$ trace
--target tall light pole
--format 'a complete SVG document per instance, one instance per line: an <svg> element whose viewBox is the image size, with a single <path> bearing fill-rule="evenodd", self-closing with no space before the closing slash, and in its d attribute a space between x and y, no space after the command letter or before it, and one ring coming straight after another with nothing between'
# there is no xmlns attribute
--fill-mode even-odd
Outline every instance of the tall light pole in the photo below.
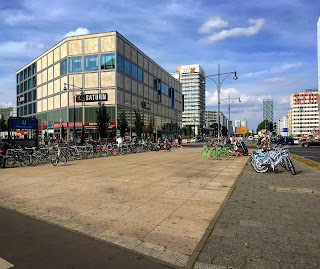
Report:
<svg viewBox="0 0 320 269"><path fill-rule="evenodd" d="M233 79L236 80L238 79L236 72L237 71L222 73L220 73L220 64L218 64L218 74L210 75L209 76L205 76L205 78L208 78L215 82L216 86L217 86L218 102L218 138L220 142L220 94L221 86L225 79L231 75L234 74L234 75ZM218 76L218 82L217 82L211 77L215 77L213 76ZM220 82L220 77L221 75L225 75L225 77ZM203 83L205 83L204 81Z"/></svg>
<svg viewBox="0 0 320 269"><path fill-rule="evenodd" d="M239 104L241 101L240 97L234 98L230 98L230 91L229 93L229 97L226 99L220 99L220 101L222 101L226 103L228 107L229 116L228 121L228 136L230 136L230 112L232 103L236 100L238 100ZM226 102L228 99L228 103ZM233 100L232 101L232 102L229 101Z"/></svg>
<svg viewBox="0 0 320 269"><path fill-rule="evenodd" d="M64 83L64 90L66 91L70 90L70 86L72 86L72 90L74 99L74 125L73 123L74 130L74 134L73 139L75 143L76 135L76 128L75 123L76 119L75 110L76 97L76 93L77 91L81 91L82 95L84 93L83 89L74 85L74 76L73 79L73 84L71 85L67 83ZM68 118L68 122L69 124L69 120Z"/></svg>

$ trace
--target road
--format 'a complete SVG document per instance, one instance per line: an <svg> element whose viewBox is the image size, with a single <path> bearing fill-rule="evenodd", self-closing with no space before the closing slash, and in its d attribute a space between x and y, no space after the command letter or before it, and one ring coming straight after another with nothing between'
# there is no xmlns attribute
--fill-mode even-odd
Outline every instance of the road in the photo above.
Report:
<svg viewBox="0 0 320 269"><path fill-rule="evenodd" d="M92 268L96 269L103 268L144 268L169 269L170 267L158 263L143 256L132 253L111 245L60 228L31 218L0 207L0 269L2 259L14 265L13 269L24 268L29 269L33 268L52 269L58 268L63 269L78 269L83 268L87 269Z"/></svg>
<svg viewBox="0 0 320 269"><path fill-rule="evenodd" d="M320 162L320 147L313 147L305 148L300 145L295 145L290 147L290 152L292 153L308 159L318 162Z"/></svg>

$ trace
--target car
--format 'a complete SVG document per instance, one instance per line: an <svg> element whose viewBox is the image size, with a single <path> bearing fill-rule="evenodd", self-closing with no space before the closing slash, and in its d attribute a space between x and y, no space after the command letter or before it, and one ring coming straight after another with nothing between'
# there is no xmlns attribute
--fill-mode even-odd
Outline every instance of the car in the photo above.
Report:
<svg viewBox="0 0 320 269"><path fill-rule="evenodd" d="M298 138L294 138L294 143L295 145L299 144L299 139Z"/></svg>
<svg viewBox="0 0 320 269"><path fill-rule="evenodd" d="M303 142L302 145L302 146L306 148L309 147L316 146L320 146L320 139L311 139L311 140Z"/></svg>
<svg viewBox="0 0 320 269"><path fill-rule="evenodd" d="M194 143L198 142L198 141L197 137L194 137L190 139L191 144L192 143Z"/></svg>
<svg viewBox="0 0 320 269"><path fill-rule="evenodd" d="M200 142L202 141L202 137L200 136L195 137L199 140L197 141Z"/></svg>
<svg viewBox="0 0 320 269"><path fill-rule="evenodd" d="M294 141L292 137L279 137L276 142L278 146L279 145L290 145L288 144L293 145L294 143Z"/></svg>
<svg viewBox="0 0 320 269"><path fill-rule="evenodd" d="M249 141L252 141L253 139L252 135L251 137L250 135L248 138Z"/></svg>

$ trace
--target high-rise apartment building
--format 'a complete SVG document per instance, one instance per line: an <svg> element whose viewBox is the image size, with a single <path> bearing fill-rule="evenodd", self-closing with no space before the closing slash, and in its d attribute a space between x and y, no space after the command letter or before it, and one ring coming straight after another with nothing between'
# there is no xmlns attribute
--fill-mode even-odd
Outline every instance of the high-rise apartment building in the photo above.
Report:
<svg viewBox="0 0 320 269"><path fill-rule="evenodd" d="M168 124L181 126L182 100L181 83L152 60L117 31L101 33L67 37L16 72L17 86L17 107L19 116L37 117L42 135L46 132L51 135L59 136L62 127L67 128L67 133L71 135L74 125L79 136L83 125L86 132L92 132L97 133L97 119L96 112L100 102L105 105L110 119L110 129L117 129L119 115L124 111L130 126L133 126L134 112L138 110L144 123L144 131L152 123L155 133L159 135L168 135ZM77 90L77 96L73 95Z"/></svg>
<svg viewBox="0 0 320 269"><path fill-rule="evenodd" d="M299 136L312 135L318 134L319 130L319 121L318 98L318 89L306 89L299 93L292 93L290 100L290 114L288 119L290 123L290 134L295 136Z"/></svg>
<svg viewBox="0 0 320 269"><path fill-rule="evenodd" d="M6 121L11 117L16 117L17 115L17 109L12 107L9 107L5 108L0 108L0 120L2 117Z"/></svg>
<svg viewBox="0 0 320 269"><path fill-rule="evenodd" d="M205 102L205 73L199 64L190 65L178 66L176 69L176 73L171 74L180 81L182 85L182 94L184 97L184 110L182 113L182 126L184 127L188 125L195 126L195 132L197 135L200 126L204 126Z"/></svg>
<svg viewBox="0 0 320 269"><path fill-rule="evenodd" d="M271 99L267 99L263 100L263 120L268 120L268 121L273 123L273 100Z"/></svg>

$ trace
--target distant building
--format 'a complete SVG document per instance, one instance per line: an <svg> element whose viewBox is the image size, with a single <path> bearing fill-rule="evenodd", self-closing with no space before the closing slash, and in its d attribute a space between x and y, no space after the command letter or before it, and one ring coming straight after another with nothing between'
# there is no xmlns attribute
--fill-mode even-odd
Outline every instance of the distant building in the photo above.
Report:
<svg viewBox="0 0 320 269"><path fill-rule="evenodd" d="M218 123L218 112L214 110L210 110L212 111L205 111L205 127L210 127L212 124L217 123ZM220 113L220 122L221 126L226 126L227 128L228 121L224 114L221 111Z"/></svg>
<svg viewBox="0 0 320 269"><path fill-rule="evenodd" d="M3 117L6 122L10 117L16 117L17 115L17 109L12 107L7 107L9 108L0 108L0 120Z"/></svg>
<svg viewBox="0 0 320 269"><path fill-rule="evenodd" d="M290 134L295 136L299 136L312 135L318 134L319 130L319 126L318 93L318 89L306 89L299 93L292 93L290 100L290 120L289 118L290 124Z"/></svg>
<svg viewBox="0 0 320 269"><path fill-rule="evenodd" d="M172 76L181 82L182 86L182 92L184 103L184 110L182 113L182 127L189 126L187 125L195 126L195 133L198 134L199 126L204 126L205 110L205 72L198 63L193 65L188 65L178 66L176 69L176 73L171 73Z"/></svg>
<svg viewBox="0 0 320 269"><path fill-rule="evenodd" d="M289 135L288 120L288 116L284 116L284 117L278 119L277 126L276 131L277 129L277 134L283 136L287 136Z"/></svg>
<svg viewBox="0 0 320 269"><path fill-rule="evenodd" d="M268 121L273 123L273 100L271 99L266 99L264 100L263 101L263 120L266 120L267 118Z"/></svg>

